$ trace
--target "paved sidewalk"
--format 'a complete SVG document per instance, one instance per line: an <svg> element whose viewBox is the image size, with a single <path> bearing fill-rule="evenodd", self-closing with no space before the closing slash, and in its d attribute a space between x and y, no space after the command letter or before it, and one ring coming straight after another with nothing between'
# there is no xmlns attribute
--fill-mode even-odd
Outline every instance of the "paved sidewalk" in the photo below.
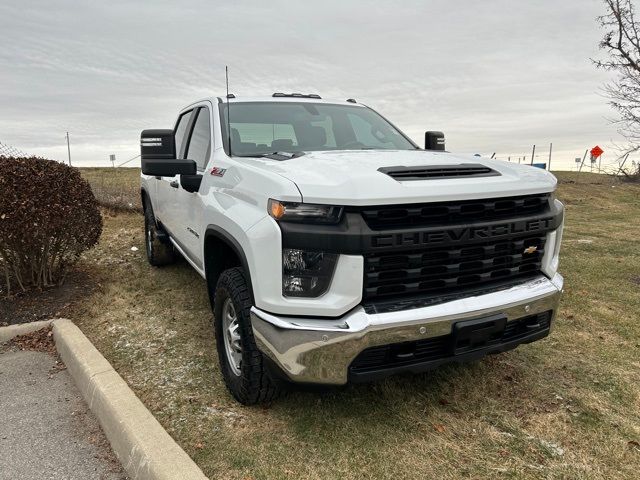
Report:
<svg viewBox="0 0 640 480"><path fill-rule="evenodd" d="M8 351L0 354L0 480L42 480L46 479L83 480L95 479L118 480L126 478L95 418L81 398L80 394L67 371L55 369L55 358L47 353L31 351Z"/></svg>

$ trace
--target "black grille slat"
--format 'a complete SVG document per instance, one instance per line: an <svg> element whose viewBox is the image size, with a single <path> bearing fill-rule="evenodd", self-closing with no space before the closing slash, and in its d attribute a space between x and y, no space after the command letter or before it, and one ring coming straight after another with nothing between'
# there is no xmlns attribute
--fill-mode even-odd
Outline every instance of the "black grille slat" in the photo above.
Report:
<svg viewBox="0 0 640 480"><path fill-rule="evenodd" d="M528 237L524 238L516 238L509 241L502 240L491 243L481 244L456 248L453 244L451 248L432 249L413 252L395 252L382 255L371 256L367 257L367 266L378 271L402 268L413 268L421 266L437 265L451 261L452 263L492 257L522 256L525 245L538 247L538 251L542 251L544 237Z"/></svg>
<svg viewBox="0 0 640 480"><path fill-rule="evenodd" d="M395 283L399 280L426 280L442 278L457 277L461 275L478 274L476 273L491 272L508 268L517 268L529 264L538 264L540 259L528 259L518 262L511 259L511 261L495 263L495 260L505 257L499 257L494 259L476 260L482 265L477 268L461 268L462 264L443 265L442 271L437 272L431 267L431 273L429 267L408 269L404 270L389 270L381 272L366 273L367 284L370 285L375 282L376 285L381 285ZM488 270L487 267L493 267Z"/></svg>
<svg viewBox="0 0 640 480"><path fill-rule="evenodd" d="M422 204L395 205L385 206L367 207L359 210L369 227L375 230L422 226L446 225L468 221L484 221L499 220L504 218L531 215L544 213L549 210L549 194L533 195L502 198L468 200Z"/></svg>

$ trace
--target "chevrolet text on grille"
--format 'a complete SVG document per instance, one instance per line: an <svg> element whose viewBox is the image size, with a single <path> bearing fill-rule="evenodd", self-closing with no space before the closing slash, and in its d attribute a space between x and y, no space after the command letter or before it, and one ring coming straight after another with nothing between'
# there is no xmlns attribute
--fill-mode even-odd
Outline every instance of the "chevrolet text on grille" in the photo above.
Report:
<svg viewBox="0 0 640 480"><path fill-rule="evenodd" d="M395 234L379 235L371 238L373 248L386 248L394 246L409 246L433 244L448 242L462 242L472 240L490 239L510 235L521 233L528 233L546 230L551 226L554 218L546 218L533 220L475 227L466 227L435 231L404 232Z"/></svg>

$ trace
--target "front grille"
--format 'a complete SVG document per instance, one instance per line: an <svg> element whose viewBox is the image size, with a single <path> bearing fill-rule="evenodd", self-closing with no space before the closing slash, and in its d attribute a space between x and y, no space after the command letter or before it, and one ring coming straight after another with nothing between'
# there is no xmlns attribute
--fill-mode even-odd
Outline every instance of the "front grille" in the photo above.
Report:
<svg viewBox="0 0 640 480"><path fill-rule="evenodd" d="M533 195L404 205L363 207L357 210L370 229L376 234L371 240L371 247L364 254L363 304L413 301L418 298L431 300L465 291L490 290L500 285L536 277L540 274L547 232L554 226L550 193Z"/></svg>
<svg viewBox="0 0 640 480"><path fill-rule="evenodd" d="M453 242L449 246L427 247L406 251L394 249L389 251L365 254L363 299L380 299L393 296L428 295L439 295L513 279L534 276L539 273L545 246L546 232L537 234L464 245ZM530 253L524 253L530 247Z"/></svg>
<svg viewBox="0 0 640 480"><path fill-rule="evenodd" d="M360 211L368 226L374 230L405 228L462 223L500 220L511 217L518 217L542 214L549 210L549 200L550 194L544 194L499 198L416 204L367 207Z"/></svg>
<svg viewBox="0 0 640 480"><path fill-rule="evenodd" d="M431 361L435 361L453 357L453 338L451 334L428 339L371 347L362 351L354 360L349 368L352 373L365 373L382 369L408 366ZM552 311L528 316L507 323L505 329L500 337L487 344L482 348L486 348L503 343L520 340L529 335L548 330L551 322Z"/></svg>

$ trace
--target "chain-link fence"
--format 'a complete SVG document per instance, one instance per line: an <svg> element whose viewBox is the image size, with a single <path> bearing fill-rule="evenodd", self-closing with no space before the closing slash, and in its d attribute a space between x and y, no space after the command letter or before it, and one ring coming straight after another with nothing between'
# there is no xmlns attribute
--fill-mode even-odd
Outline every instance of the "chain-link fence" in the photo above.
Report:
<svg viewBox="0 0 640 480"><path fill-rule="evenodd" d="M140 168L79 168L83 177L89 182L93 192L100 205L120 210L142 211L140 196ZM13 146L0 142L0 157L32 157L33 155ZM130 164L140 156L128 160L121 165Z"/></svg>
<svg viewBox="0 0 640 480"><path fill-rule="evenodd" d="M120 210L142 211L140 192L140 168L107 168L81 168L80 170L83 177L90 183L92 190L100 205Z"/></svg>
<svg viewBox="0 0 640 480"><path fill-rule="evenodd" d="M19 149L10 145L5 144L2 142L0 142L0 156L13 157L27 157L32 156Z"/></svg>

